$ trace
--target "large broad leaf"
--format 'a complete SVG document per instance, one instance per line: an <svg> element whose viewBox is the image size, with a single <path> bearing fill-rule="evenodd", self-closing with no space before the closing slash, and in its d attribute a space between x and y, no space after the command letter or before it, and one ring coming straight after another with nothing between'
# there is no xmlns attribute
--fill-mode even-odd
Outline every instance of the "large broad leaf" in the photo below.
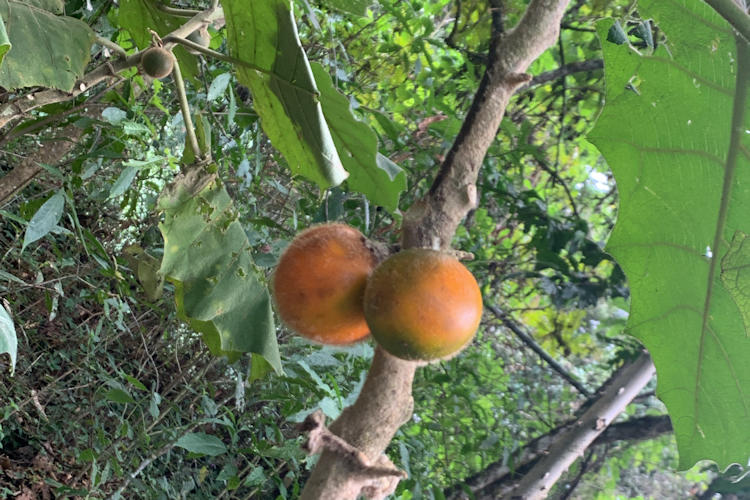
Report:
<svg viewBox="0 0 750 500"><path fill-rule="evenodd" d="M722 469L732 463L747 465L750 454L750 335L748 291L750 287L750 254L744 247L750 228L750 104L747 99L749 50L736 44L731 28L703 2L692 0L641 0L637 9L644 18L653 18L667 38L652 54L606 40L612 21L603 21L598 28L604 51L606 83L606 106L589 138L606 158L616 178L620 200L618 221L607 246L627 274L632 292L629 331L643 341L653 356L658 376L658 394L668 407L679 449L681 468L688 468L700 459L713 459Z"/></svg>
<svg viewBox="0 0 750 500"><path fill-rule="evenodd" d="M216 355L225 355L236 360L242 352L253 352L261 355L280 373L281 367L270 299L267 289L256 278L247 237L236 216L232 202L225 190L218 182L194 170L177 180L160 198L159 205L164 212L164 221L160 226L164 241L164 253L160 273L174 284L178 314L195 330L201 333L210 351Z"/></svg>
<svg viewBox="0 0 750 500"><path fill-rule="evenodd" d="M400 193L406 189L406 176L400 168L385 157L378 157L377 144L377 136L368 125L358 120L352 115L348 99L336 90L327 71L319 63L312 63L312 70L321 93L321 102L324 115L332 134L334 142L344 166L350 173L347 183L350 188L366 195L370 201L393 212L397 209Z"/></svg>
<svg viewBox="0 0 750 500"><path fill-rule="evenodd" d="M149 30L155 30L162 38L181 26L186 19L166 13L158 8L159 3L155 0L121 0L118 12L118 21L123 28L127 29L133 38L138 48L142 50L150 46L152 38ZM197 58L189 53L182 46L176 46L173 52L178 61L181 71L185 78L195 78L198 74L198 63Z"/></svg>
<svg viewBox="0 0 750 500"><path fill-rule="evenodd" d="M85 23L75 18L60 16L26 2L7 0L0 0L0 18L4 23L7 37L12 47L5 56L0 67L0 86L10 90L26 87L38 86L68 91L72 90L76 80L80 78L90 58L90 51L94 38L94 33ZM54 2L50 2L50 7L54 7Z"/></svg>
<svg viewBox="0 0 750 500"><path fill-rule="evenodd" d="M260 117L263 128L273 144L284 156L293 172L314 181L322 188L340 184L348 175L343 167L321 109L318 93L308 61L299 41L289 1L285 0L268 0L260 2L248 2L241 0L224 0L222 3L227 23L227 42L232 56L250 65L236 64L238 80L251 89L254 106Z"/></svg>

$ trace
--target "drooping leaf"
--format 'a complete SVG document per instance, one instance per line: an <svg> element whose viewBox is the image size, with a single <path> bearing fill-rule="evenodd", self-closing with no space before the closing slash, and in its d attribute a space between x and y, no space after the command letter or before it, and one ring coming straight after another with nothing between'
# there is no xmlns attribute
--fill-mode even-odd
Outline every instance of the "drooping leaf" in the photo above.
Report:
<svg viewBox="0 0 750 500"><path fill-rule="evenodd" d="M600 150L614 172L620 198L618 221L607 246L628 276L632 296L628 330L650 350L657 368L659 397L666 403L675 431L682 469L702 459L714 460L722 470L731 463L747 464L750 453L750 344L747 293L750 277L743 269L750 265L750 256L744 248L744 234L750 233L750 134L750 102L747 97L750 50L734 39L731 28L703 2L688 0L669 2L641 0L638 9L643 18L652 18L667 38L652 52L639 52L626 43L607 41L613 21L602 21L597 27L604 51L606 83L606 106L589 138Z"/></svg>
<svg viewBox="0 0 750 500"><path fill-rule="evenodd" d="M289 1L283 0L270 0L262 2L247 2L240 0L226 0L222 2L227 22L227 43L232 56L253 66L235 65L239 81L250 88L254 105L261 119L263 129L273 144L284 156L293 172L303 176L324 188L340 184L348 175L343 167L324 117L309 62L300 44Z"/></svg>
<svg viewBox="0 0 750 500"><path fill-rule="evenodd" d="M75 18L60 16L25 2L10 0L0 0L0 18L4 21L7 38L12 47L6 45L6 54L0 67L0 86L10 90L26 87L38 86L68 91L72 90L76 80L81 77L90 58L90 51L94 38L94 33L88 25Z"/></svg>
<svg viewBox="0 0 750 500"><path fill-rule="evenodd" d="M227 452L226 446L218 437L203 433L189 433L182 436L175 444L175 446L186 449L190 452L213 456L217 456Z"/></svg>
<svg viewBox="0 0 750 500"><path fill-rule="evenodd" d="M14 373L17 356L17 337L13 321L3 305L0 302L0 354L7 353L9 354L11 362L11 375Z"/></svg>
<svg viewBox="0 0 750 500"><path fill-rule="evenodd" d="M59 191L52 196L39 208L30 221L26 230L22 246L22 250L32 243L40 239L46 235L56 227L62 215L65 201L65 196L63 191Z"/></svg>
<svg viewBox="0 0 750 500"><path fill-rule="evenodd" d="M350 188L366 195L370 201L393 212L397 209L400 193L406 189L406 175L397 165L378 153L377 148L377 136L370 127L353 116L348 99L335 88L329 74L319 63L312 63L312 70L321 93L321 104L325 118L329 126L337 149L344 166L351 176L346 181Z"/></svg>
<svg viewBox="0 0 750 500"><path fill-rule="evenodd" d="M160 227L164 240L164 253L160 273L175 285L175 295L178 313L192 328L201 333L210 351L215 355L225 355L234 361L242 352L254 352L264 357L279 374L281 367L269 294L265 286L258 281L247 236L237 217L233 204L225 189L211 177L193 170L179 178L160 198L159 205L166 215Z"/></svg>
<svg viewBox="0 0 750 500"><path fill-rule="evenodd" d="M138 48L142 50L148 47L152 40L149 29L156 31L162 38L184 23L185 19L165 12L158 7L159 3L157 0L121 0L118 12L118 20L121 26L131 34ZM181 72L185 78L195 78L198 74L198 61L196 57L188 52L181 46L176 46L173 52L180 66Z"/></svg>

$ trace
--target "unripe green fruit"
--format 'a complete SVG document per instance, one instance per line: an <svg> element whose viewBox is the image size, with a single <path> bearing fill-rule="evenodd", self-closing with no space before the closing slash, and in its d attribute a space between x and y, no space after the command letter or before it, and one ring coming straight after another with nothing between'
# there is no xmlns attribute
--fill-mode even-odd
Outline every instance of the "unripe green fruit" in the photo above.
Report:
<svg viewBox="0 0 750 500"><path fill-rule="evenodd" d="M476 281L468 269L453 257L443 252L425 249L409 249L396 254L384 261L373 271L366 286L364 298L364 315L373 337L381 347L394 356L407 360L429 361L451 357L465 347L475 335L482 316L482 296Z"/></svg>
<svg viewBox="0 0 750 500"><path fill-rule="evenodd" d="M141 64L145 73L153 78L161 79L167 76L173 71L174 61L172 54L168 51L160 47L151 47L145 51L141 57Z"/></svg>

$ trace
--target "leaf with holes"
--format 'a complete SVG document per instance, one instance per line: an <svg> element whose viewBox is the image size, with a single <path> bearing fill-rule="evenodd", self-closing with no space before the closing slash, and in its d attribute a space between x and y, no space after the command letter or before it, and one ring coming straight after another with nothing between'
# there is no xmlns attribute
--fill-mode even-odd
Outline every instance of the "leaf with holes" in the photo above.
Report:
<svg viewBox="0 0 750 500"><path fill-rule="evenodd" d="M731 463L747 464L750 453L750 328L749 319L750 254L745 248L745 235L750 233L750 103L747 96L750 77L750 52L746 43L733 37L731 28L707 4L693 0L671 1L641 0L637 10L644 19L653 19L666 40L654 40L657 48L637 50L626 41L620 44L607 40L613 21L601 21L598 30L604 53L606 82L606 105L589 138L607 159L616 179L620 200L618 220L607 247L625 271L631 287L631 309L627 329L644 343L653 356L658 376L658 396L665 402L673 424L683 470L702 459L714 460L722 470Z"/></svg>
<svg viewBox="0 0 750 500"><path fill-rule="evenodd" d="M235 360L244 352L254 352L264 357L277 372L281 374L281 365L276 338L270 298L267 289L257 278L246 233L238 220L232 201L223 186L211 178L195 170L178 178L159 200L159 206L164 212L164 221L160 226L164 241L164 254L159 272L174 284L178 315L196 331L201 333L212 355L227 355L230 360Z"/></svg>
<svg viewBox="0 0 750 500"><path fill-rule="evenodd" d="M90 51L94 38L94 32L83 22L75 18L55 15L59 7L56 3L34 2L38 4L9 0L0 0L0 19L5 20L6 48L10 48L4 58L0 67L0 86L10 90L27 87L39 86L67 91L71 91L77 79L81 77L90 57ZM55 13L40 7L54 8ZM0 35L0 45L4 41Z"/></svg>

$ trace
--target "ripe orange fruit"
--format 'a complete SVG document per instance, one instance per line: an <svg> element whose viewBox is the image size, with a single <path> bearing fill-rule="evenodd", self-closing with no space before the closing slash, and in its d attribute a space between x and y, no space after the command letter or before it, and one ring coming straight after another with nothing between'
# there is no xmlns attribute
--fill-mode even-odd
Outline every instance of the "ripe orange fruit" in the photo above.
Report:
<svg viewBox="0 0 750 500"><path fill-rule="evenodd" d="M281 257L273 277L273 294L279 316L287 326L301 335L318 343L340 345L359 341L370 333L364 318L362 300L367 279L376 264L376 258L367 246L365 237L357 230L344 224L334 223L312 227L297 235Z"/></svg>
<svg viewBox="0 0 750 500"><path fill-rule="evenodd" d="M482 296L476 281L468 269L453 257L439 251L424 249L409 249L396 254L381 263L373 272L366 287L364 301L364 313L373 337L386 351L402 359L428 361L447 357L461 350L473 337L480 323L482 312Z"/></svg>

